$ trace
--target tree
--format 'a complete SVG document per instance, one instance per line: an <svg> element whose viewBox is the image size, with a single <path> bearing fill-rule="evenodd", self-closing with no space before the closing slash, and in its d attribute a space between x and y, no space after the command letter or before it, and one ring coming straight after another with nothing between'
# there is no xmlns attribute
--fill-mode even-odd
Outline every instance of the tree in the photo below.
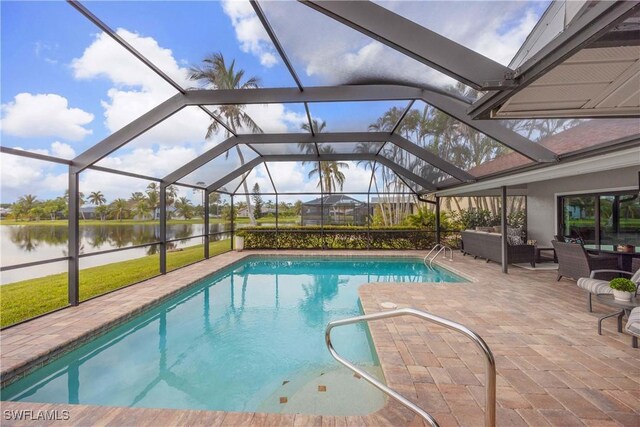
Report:
<svg viewBox="0 0 640 427"><path fill-rule="evenodd" d="M306 161L302 164L313 163L313 168L308 175L310 179L317 174L319 179L317 186L322 188L323 192L327 193L331 193L339 187L341 191L346 178L340 169L348 169L349 165L345 162L331 161L315 162L317 161L309 162ZM316 118L311 121L311 127L307 122L301 125L302 129L315 134L323 132L326 127L326 121L319 122ZM307 154L315 154L316 149L315 144L302 143L298 143L299 150ZM335 152L331 145L327 144L317 149L320 154L331 154Z"/></svg>
<svg viewBox="0 0 640 427"><path fill-rule="evenodd" d="M41 204L37 204L29 210L28 214L31 219L35 219L35 221L40 221L41 217L45 214L43 208Z"/></svg>
<svg viewBox="0 0 640 427"><path fill-rule="evenodd" d="M88 199L89 203L94 204L92 205L100 206L106 203L106 199L102 192L100 191L95 191L90 193Z"/></svg>
<svg viewBox="0 0 640 427"><path fill-rule="evenodd" d="M150 209L146 198L143 197L135 201L133 205L132 212L134 216L140 219L144 220L149 213Z"/></svg>
<svg viewBox="0 0 640 427"><path fill-rule="evenodd" d="M18 221L19 221L21 217L25 215L28 212L25 208L24 204L23 204L19 202L16 202L11 205L11 214L17 222Z"/></svg>
<svg viewBox="0 0 640 427"><path fill-rule="evenodd" d="M175 185L171 185L167 187L166 188L166 206L167 208L171 206L175 203L177 196L178 190L176 186ZM168 208L167 211L167 216L169 220L171 217L171 212Z"/></svg>
<svg viewBox="0 0 640 427"><path fill-rule="evenodd" d="M110 207L105 204L101 204L96 207L95 211L96 215L98 215L101 221L105 220L107 215L109 212L109 208Z"/></svg>
<svg viewBox="0 0 640 427"><path fill-rule="evenodd" d="M300 128L310 133L317 134L323 132L326 127L326 121L319 122L317 119L311 119L311 126L307 123L303 123ZM305 154L316 154L316 144L313 144L301 142L298 143L298 147L301 152ZM303 164L309 163L306 160Z"/></svg>
<svg viewBox="0 0 640 427"><path fill-rule="evenodd" d="M110 211L115 218L116 219L121 221L124 216L128 215L129 211L128 204L126 200L122 198L118 198L113 201L110 205Z"/></svg>
<svg viewBox="0 0 640 427"><path fill-rule="evenodd" d="M181 197L175 202L175 206L177 213L185 219L190 219L193 214L193 206L190 200L186 197Z"/></svg>
<svg viewBox="0 0 640 427"><path fill-rule="evenodd" d="M262 217L262 210L263 202L262 198L260 194L260 188L258 183L256 182L252 190L253 194L252 197L254 204L254 214L256 219Z"/></svg>
<svg viewBox="0 0 640 427"><path fill-rule="evenodd" d="M147 204L152 211L154 213L152 214L154 219L156 218L156 211L159 206L159 188L156 182L151 182L147 187L146 193L147 195Z"/></svg>
<svg viewBox="0 0 640 427"><path fill-rule="evenodd" d="M214 53L204 58L202 67L195 66L190 69L190 79L202 82L208 87L221 90L238 89L255 89L259 87L260 81L256 76L244 80L245 71L241 69L236 71L234 59L228 67L222 53ZM240 128L245 128L254 133L262 133L261 129L245 111L245 105L241 104L219 106L215 112L226 119L228 125L234 133ZM255 225L256 221L251 208L251 202L246 179L243 179L243 186L246 199L248 213L251 224ZM221 126L216 120L212 120L207 130L206 137L208 140ZM241 164L245 165L245 160L238 144L236 150ZM230 137L231 133L226 130L226 136Z"/></svg>
<svg viewBox="0 0 640 427"><path fill-rule="evenodd" d="M67 189L64 194L64 199L66 204L64 212L66 216L68 216L69 210L69 198L70 200L69 190ZM85 197L83 192L78 192L78 207L81 208L85 203ZM80 212L81 215L83 220L85 219L84 213L81 209Z"/></svg>
<svg viewBox="0 0 640 427"><path fill-rule="evenodd" d="M296 201L293 206L293 210L295 215L298 216L300 216L302 211L302 206L303 204L301 200L296 200Z"/></svg>
<svg viewBox="0 0 640 427"><path fill-rule="evenodd" d="M348 163L340 161L322 161L320 162L315 162L312 170L308 173L308 177L311 178L318 175L318 183L317 187L321 187L323 193L327 193L330 194L336 190L342 190L346 178L340 169L348 169L349 167ZM329 154L334 153L333 148L329 145L320 148L320 154Z"/></svg>
<svg viewBox="0 0 640 427"><path fill-rule="evenodd" d="M48 200L44 203L43 210L45 215L49 215L51 220L54 221L59 213L64 212L66 208L66 200L62 197L58 197L52 200Z"/></svg>
<svg viewBox="0 0 640 427"><path fill-rule="evenodd" d="M213 192L209 194L209 198L208 202L209 204L210 214L215 215L219 215L219 210L221 199L220 193L214 192Z"/></svg>
<svg viewBox="0 0 640 427"><path fill-rule="evenodd" d="M19 198L18 203L22 205L25 212L29 212L37 203L37 196L31 195L32 194L27 194Z"/></svg>

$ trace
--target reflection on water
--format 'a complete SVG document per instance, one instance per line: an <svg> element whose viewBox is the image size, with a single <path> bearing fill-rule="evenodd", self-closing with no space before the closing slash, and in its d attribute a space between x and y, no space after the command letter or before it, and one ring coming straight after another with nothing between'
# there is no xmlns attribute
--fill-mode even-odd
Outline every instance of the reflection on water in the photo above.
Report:
<svg viewBox="0 0 640 427"><path fill-rule="evenodd" d="M68 230L66 226L40 225L35 226L13 225L1 225L0 230L0 243L2 251L1 266L7 266L68 256ZM106 225L80 225L80 250L81 254L140 245L158 241L160 237L160 224L110 224ZM186 239L168 243L169 250L203 243L200 239L186 240L191 237L204 234L204 224L167 224L167 240ZM158 251L158 245L129 250L125 252L101 255L96 257L83 258L81 268L84 268L154 254ZM57 263L25 269L5 271L2 275L2 284L34 277L66 271L66 263ZM223 232L227 230L228 224L210 224L210 233Z"/></svg>
<svg viewBox="0 0 640 427"><path fill-rule="evenodd" d="M305 385L326 373L333 374L337 365L326 350L324 332L327 322L360 314L358 288L365 282L461 282L460 278L441 270L429 269L418 259L391 259L289 258L253 259L202 280L199 284L120 326L70 352L3 389L0 398L6 400L151 408L174 408L253 412L259 409L270 412L280 412L285 409L279 402L280 396L299 397ZM376 363L376 356L370 344L365 323L335 329L332 336L335 346L345 358L359 365L371 366ZM330 390L321 400L327 400L332 410L343 406L346 414L368 413L380 407L369 397L354 393L345 406L339 404L340 395ZM309 413L321 413L323 406L314 404L317 393L308 394ZM340 387L352 387L359 382L346 370ZM378 402L385 403L380 394ZM359 398L364 402L351 403Z"/></svg>

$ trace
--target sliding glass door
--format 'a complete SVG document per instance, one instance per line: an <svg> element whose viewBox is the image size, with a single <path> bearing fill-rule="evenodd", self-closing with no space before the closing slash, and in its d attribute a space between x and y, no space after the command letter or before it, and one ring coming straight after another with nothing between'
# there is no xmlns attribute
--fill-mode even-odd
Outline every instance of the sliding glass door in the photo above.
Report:
<svg viewBox="0 0 640 427"><path fill-rule="evenodd" d="M595 231L596 229L596 196L582 195L580 196L569 196L561 197L562 201L562 208L561 235L581 239L586 243L595 243L596 239Z"/></svg>
<svg viewBox="0 0 640 427"><path fill-rule="evenodd" d="M559 197L559 235L581 239L587 244L631 244L640 247L640 196L637 192L622 192L563 196Z"/></svg>

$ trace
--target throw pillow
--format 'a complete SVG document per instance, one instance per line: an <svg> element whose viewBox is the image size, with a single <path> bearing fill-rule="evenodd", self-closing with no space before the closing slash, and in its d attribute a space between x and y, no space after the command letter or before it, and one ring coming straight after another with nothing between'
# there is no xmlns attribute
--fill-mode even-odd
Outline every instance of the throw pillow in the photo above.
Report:
<svg viewBox="0 0 640 427"><path fill-rule="evenodd" d="M519 228L514 228L508 227L507 230L507 240L508 244L513 245L519 245L523 244L522 238L521 235L521 229Z"/></svg>

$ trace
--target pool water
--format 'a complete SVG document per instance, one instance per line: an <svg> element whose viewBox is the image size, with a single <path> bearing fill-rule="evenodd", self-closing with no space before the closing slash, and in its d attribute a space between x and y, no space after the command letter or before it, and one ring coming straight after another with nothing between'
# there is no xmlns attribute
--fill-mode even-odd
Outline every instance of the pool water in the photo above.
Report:
<svg viewBox="0 0 640 427"><path fill-rule="evenodd" d="M6 400L115 406L273 412L301 412L340 415L369 413L383 406L384 398L374 387L357 378L331 358L324 344L324 329L329 321L361 314L357 289L366 282L463 282L461 278L443 269L428 269L419 259L306 257L294 258L251 258L204 279L190 289L48 364L2 390L1 399ZM381 376L366 325L358 324L335 329L332 333L336 349L347 358ZM345 395L362 397L345 400Z"/></svg>

